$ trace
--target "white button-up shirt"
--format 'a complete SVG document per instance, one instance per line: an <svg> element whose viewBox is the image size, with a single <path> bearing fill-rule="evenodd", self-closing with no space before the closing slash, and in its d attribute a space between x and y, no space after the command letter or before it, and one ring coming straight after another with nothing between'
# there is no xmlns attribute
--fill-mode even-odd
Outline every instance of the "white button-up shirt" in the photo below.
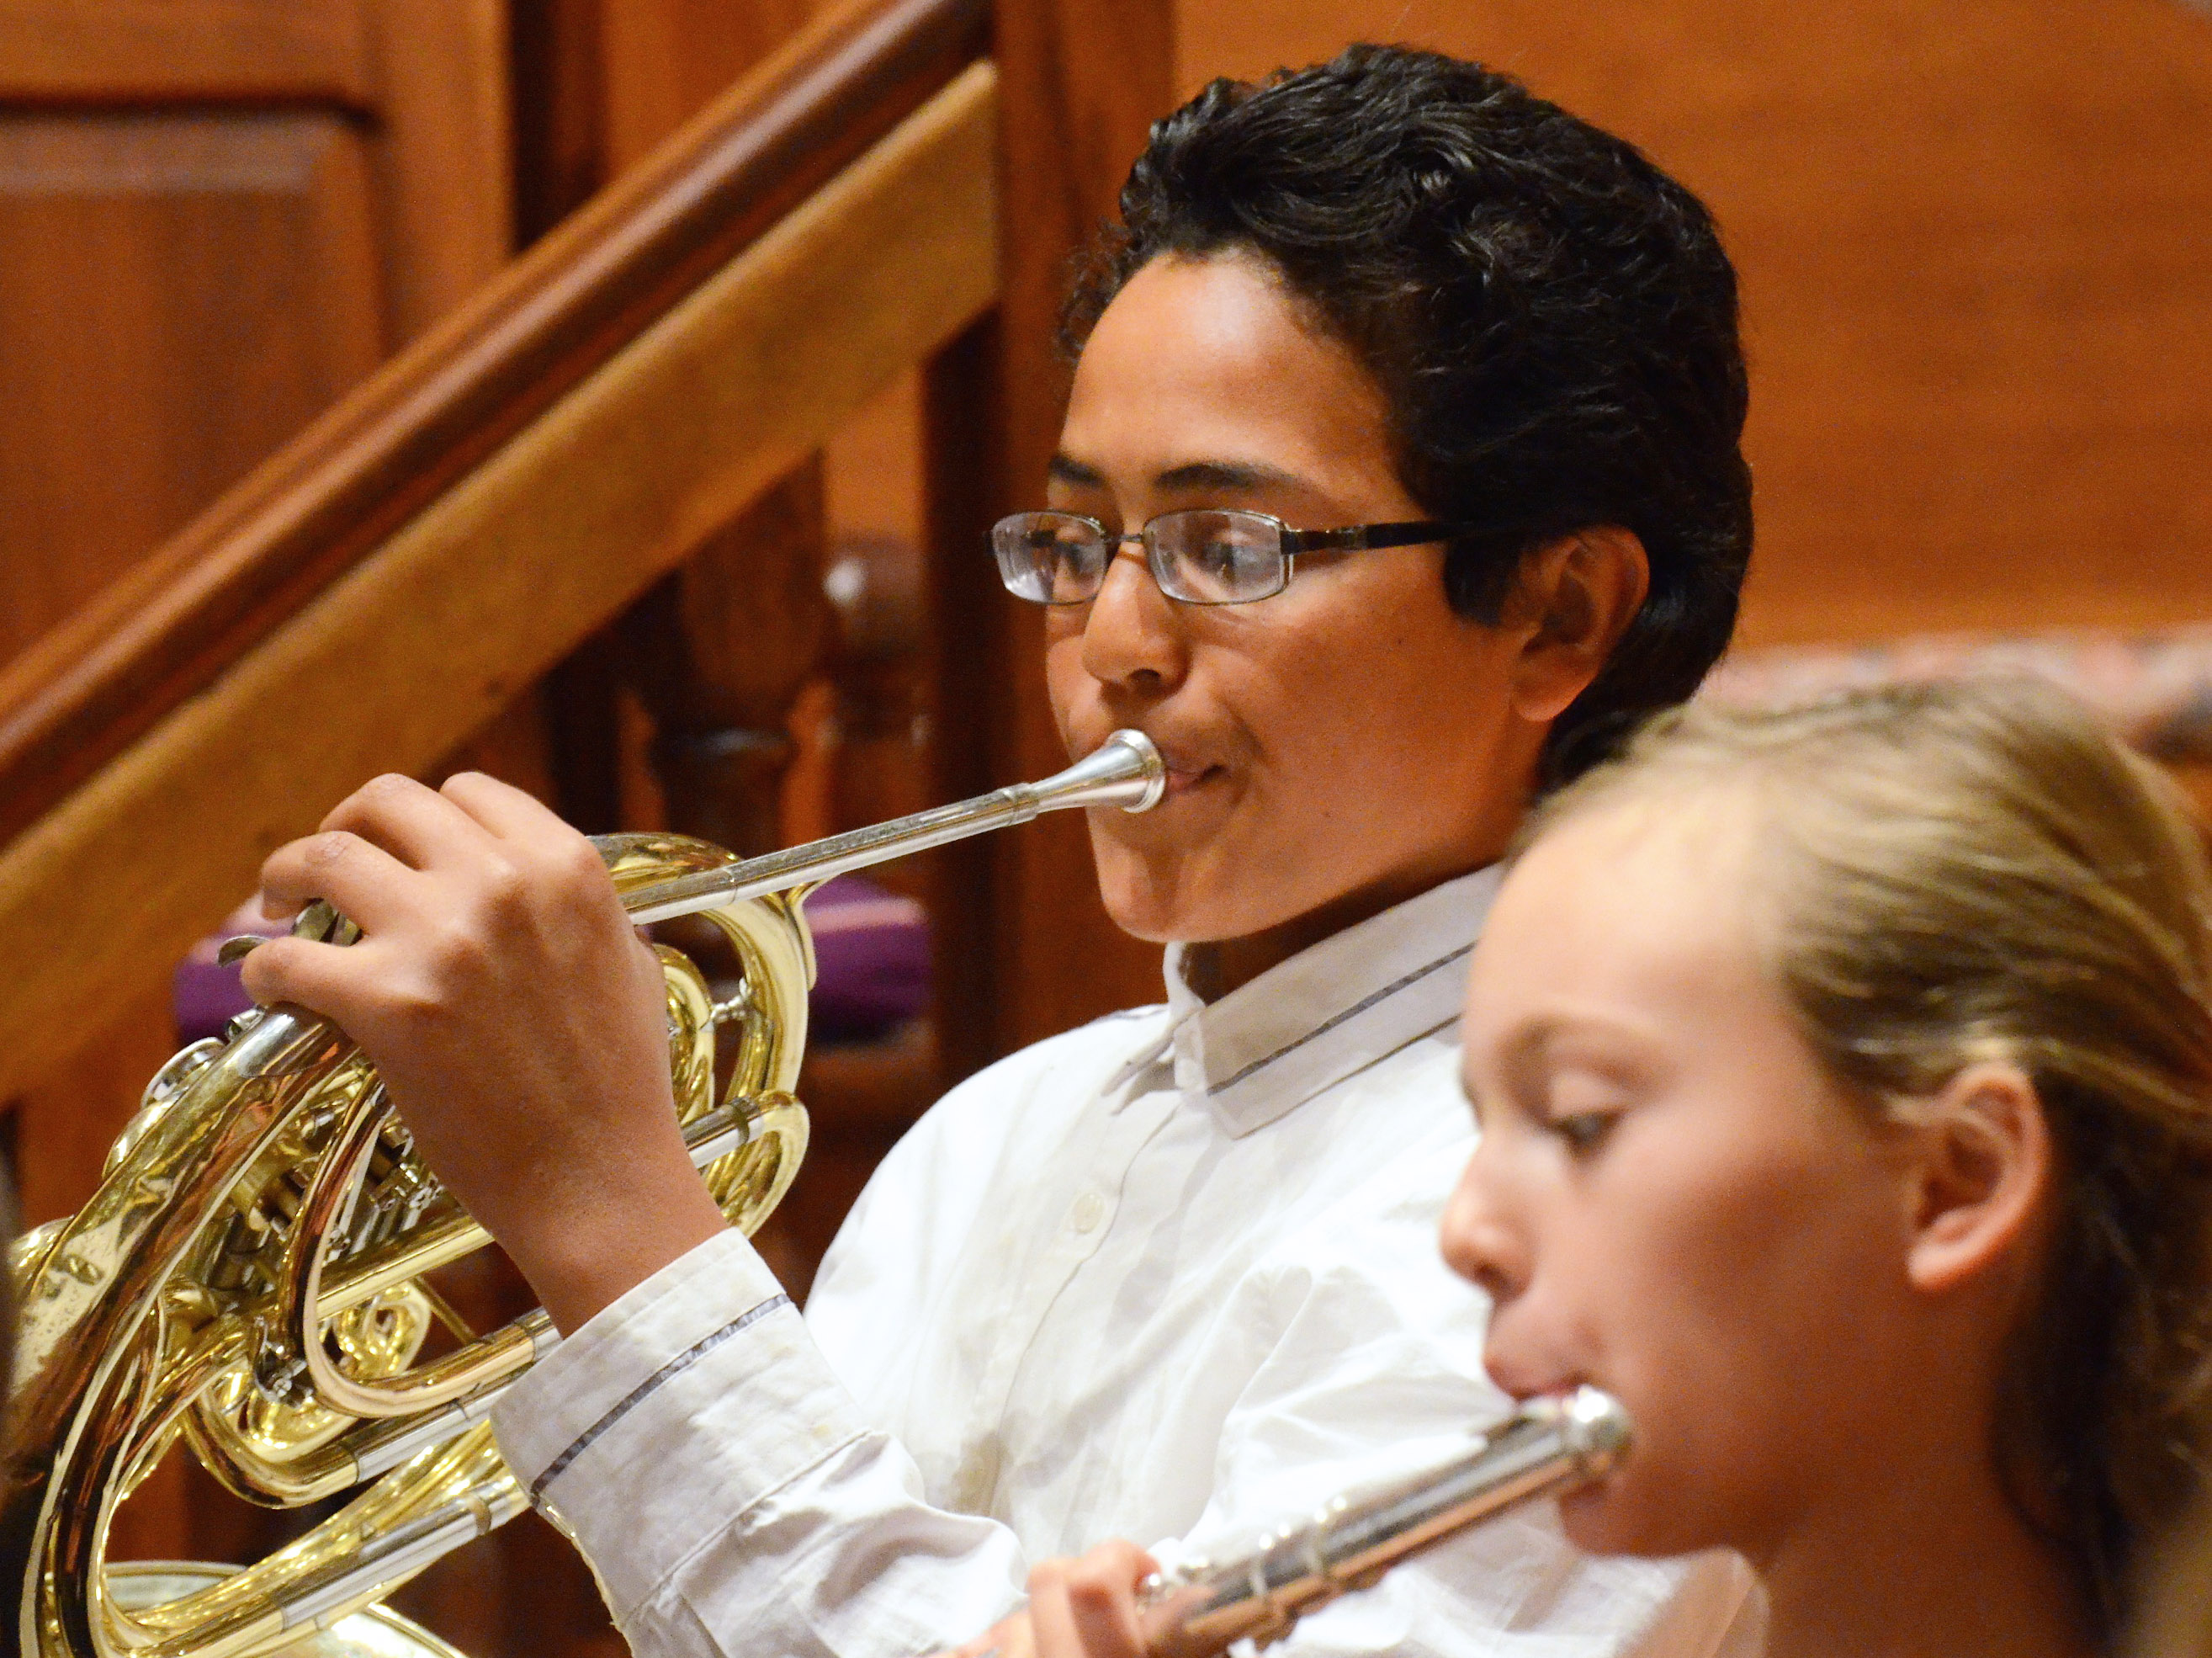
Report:
<svg viewBox="0 0 2212 1658"><path fill-rule="evenodd" d="M1446 884L1316 945L1208 1006L1189 991L1170 948L1167 1005L1109 1017L1012 1056L953 1090L885 1159L826 1259L803 1321L742 1237L716 1238L624 1295L560 1346L500 1404L495 1429L511 1466L592 1561L618 1623L643 1658L724 1654L908 1658L970 1637L1019 1603L1030 1562L1113 1537L1217 1555L1338 1492L1445 1456L1510 1406L1481 1371L1486 1301L1440 1262L1437 1224L1473 1140L1453 1039L1472 943L1498 881L1490 869ZM1553 1658L1711 1651L1742 1590L1739 1575L1666 1564L1583 1559L1565 1544L1548 1504L1469 1532L1301 1624L1291 1653L1523 1654Z"/></svg>

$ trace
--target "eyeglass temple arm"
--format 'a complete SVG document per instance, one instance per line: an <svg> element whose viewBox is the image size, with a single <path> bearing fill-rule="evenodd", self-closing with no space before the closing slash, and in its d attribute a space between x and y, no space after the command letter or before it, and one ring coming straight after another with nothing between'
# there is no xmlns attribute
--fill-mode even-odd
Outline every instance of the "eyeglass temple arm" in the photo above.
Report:
<svg viewBox="0 0 2212 1658"><path fill-rule="evenodd" d="M1323 550L1364 550L1424 544L1479 532L1480 527L1472 524L1426 521L1408 521L1321 531L1285 530L1282 538L1284 551L1294 553Z"/></svg>

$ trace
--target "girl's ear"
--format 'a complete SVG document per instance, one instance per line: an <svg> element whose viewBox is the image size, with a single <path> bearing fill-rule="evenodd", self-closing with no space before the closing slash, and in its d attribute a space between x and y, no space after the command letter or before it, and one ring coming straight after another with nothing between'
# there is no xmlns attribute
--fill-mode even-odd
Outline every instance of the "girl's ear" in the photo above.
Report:
<svg viewBox="0 0 2212 1658"><path fill-rule="evenodd" d="M2055 1172L2055 1151L2040 1100L2031 1080L2014 1065L1985 1062L1960 1072L1929 1102L1917 1128L1917 1149L1911 1167L1907 1277L1917 1290L1937 1295L1957 1289L2020 1257L2033 1240Z"/></svg>
<svg viewBox="0 0 2212 1658"><path fill-rule="evenodd" d="M1648 558L1638 537L1621 526L1598 526L1579 531L1538 550L1523 562L1504 619L1527 631L1510 692L1516 713L1538 724L1555 719L1598 674L1644 603L1650 580Z"/></svg>

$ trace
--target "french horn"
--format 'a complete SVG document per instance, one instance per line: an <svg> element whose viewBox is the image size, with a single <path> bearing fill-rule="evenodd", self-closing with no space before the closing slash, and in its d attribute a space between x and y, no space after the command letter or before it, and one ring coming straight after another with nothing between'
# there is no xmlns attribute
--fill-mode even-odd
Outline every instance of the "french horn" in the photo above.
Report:
<svg viewBox="0 0 2212 1658"><path fill-rule="evenodd" d="M156 1074L85 1207L17 1240L8 1263L20 1315L7 1482L0 1500L0 1581L15 1597L17 1649L38 1658L254 1658L284 1649L430 1658L448 1649L376 1604L434 1560L512 1518L526 1505L485 1420L495 1401L556 1339L542 1309L484 1332L466 1329L428 1276L489 1240L416 1155L367 1058L330 1022L281 1004L244 1015L228 1036L186 1047ZM802 899L831 876L1072 807L1148 810L1165 790L1163 762L1142 734L1126 730L1054 777L749 861L679 836L624 834L598 843L627 908L639 924L697 914L726 938L740 967L737 992L718 999L696 963L662 945L672 1077L691 1156L731 1223L751 1232L782 1198L805 1152L808 1119L795 1097L815 960ZM225 1488L264 1507L344 1502L306 1534L246 1568L108 1565L108 1532L119 1505L180 1439ZM359 935L345 918L318 903L294 931L343 944ZM736 1051L730 1081L716 1097L717 1043ZM425 1355L439 1326L450 1350Z"/></svg>

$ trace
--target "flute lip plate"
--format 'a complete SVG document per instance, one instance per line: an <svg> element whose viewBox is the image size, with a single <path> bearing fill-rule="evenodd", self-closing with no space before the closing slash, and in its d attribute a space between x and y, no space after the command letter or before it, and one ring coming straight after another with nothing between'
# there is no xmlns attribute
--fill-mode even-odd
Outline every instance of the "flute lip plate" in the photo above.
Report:
<svg viewBox="0 0 2212 1658"><path fill-rule="evenodd" d="M1561 1403L1570 1440L1577 1453L1599 1472L1608 1466L1632 1446L1634 1436L1633 1424L1626 1409L1614 1397L1590 1385L1580 1386Z"/></svg>

